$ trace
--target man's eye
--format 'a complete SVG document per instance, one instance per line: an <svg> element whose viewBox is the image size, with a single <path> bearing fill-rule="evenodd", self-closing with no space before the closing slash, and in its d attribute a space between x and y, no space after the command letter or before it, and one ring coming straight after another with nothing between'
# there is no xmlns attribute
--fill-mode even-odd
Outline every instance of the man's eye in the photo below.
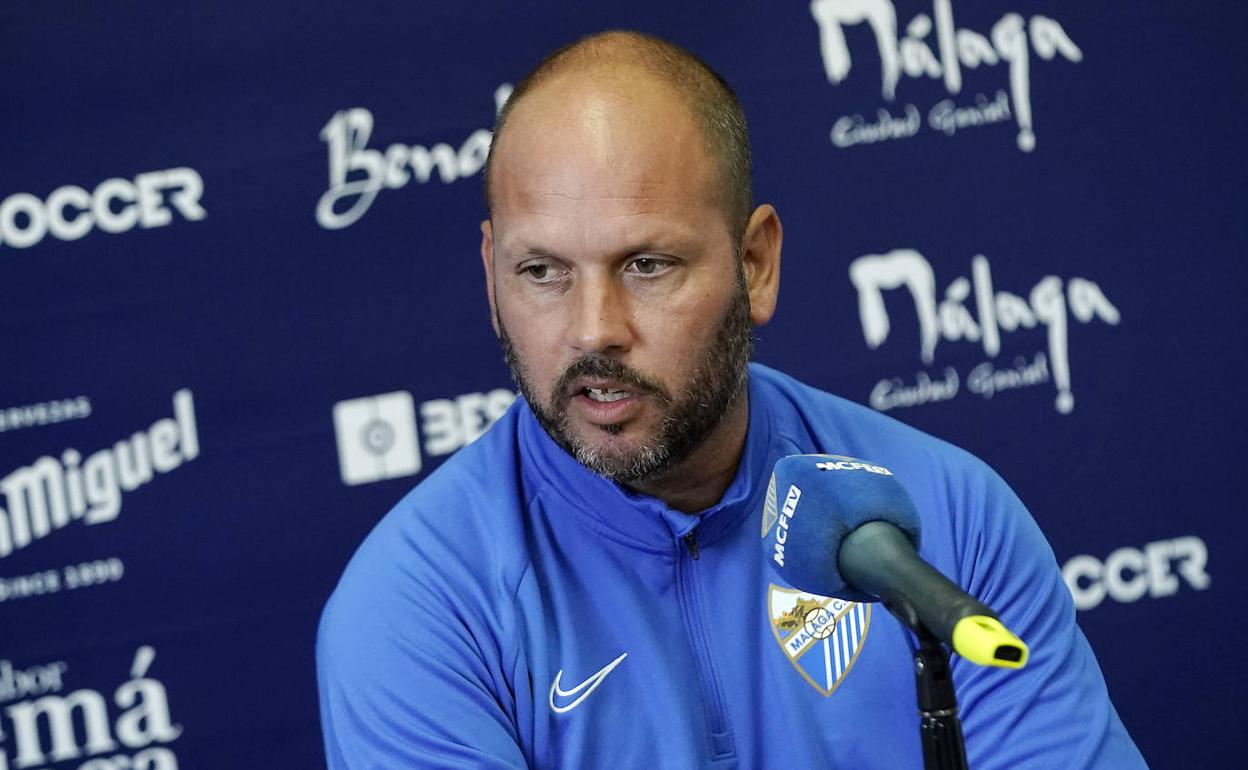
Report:
<svg viewBox="0 0 1248 770"><path fill-rule="evenodd" d="M557 277L556 271L552 265L540 263L524 266L520 272L532 280L539 283L549 282Z"/></svg>
<svg viewBox="0 0 1248 770"><path fill-rule="evenodd" d="M630 268L635 272L644 275L654 275L662 272L666 265L664 261L653 258L641 257L634 260L630 263Z"/></svg>

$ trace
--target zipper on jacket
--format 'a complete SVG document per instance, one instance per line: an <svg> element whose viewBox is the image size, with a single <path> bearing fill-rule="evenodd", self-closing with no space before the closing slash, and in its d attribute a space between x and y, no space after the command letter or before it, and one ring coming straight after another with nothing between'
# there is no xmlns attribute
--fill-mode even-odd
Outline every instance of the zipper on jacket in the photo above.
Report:
<svg viewBox="0 0 1248 770"><path fill-rule="evenodd" d="M695 667L698 677L710 734L710 752L712 761L720 761L735 756L735 745L728 723L723 701L723 694L709 649L703 610L702 594L697 581L696 562L700 557L700 551L695 532L691 531L681 539L685 546L683 554L678 557L677 570L678 591L694 655Z"/></svg>
<svg viewBox="0 0 1248 770"><path fill-rule="evenodd" d="M696 531L691 531L682 538L682 539L692 559L697 560L700 558L700 548L697 542L696 535Z"/></svg>

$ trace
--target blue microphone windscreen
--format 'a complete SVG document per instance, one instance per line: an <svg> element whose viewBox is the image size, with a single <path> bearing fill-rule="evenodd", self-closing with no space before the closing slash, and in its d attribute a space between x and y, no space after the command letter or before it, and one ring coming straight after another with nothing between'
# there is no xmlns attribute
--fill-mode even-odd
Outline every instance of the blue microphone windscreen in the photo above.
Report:
<svg viewBox="0 0 1248 770"><path fill-rule="evenodd" d="M839 571L838 555L842 539L859 526L870 521L883 521L893 524L907 534L917 550L920 532L919 516L911 499L896 477L885 467L854 458L835 455L792 455L778 461L771 477L764 506L762 526L764 556L785 583L802 591L853 601L875 601L874 597L849 587Z"/></svg>

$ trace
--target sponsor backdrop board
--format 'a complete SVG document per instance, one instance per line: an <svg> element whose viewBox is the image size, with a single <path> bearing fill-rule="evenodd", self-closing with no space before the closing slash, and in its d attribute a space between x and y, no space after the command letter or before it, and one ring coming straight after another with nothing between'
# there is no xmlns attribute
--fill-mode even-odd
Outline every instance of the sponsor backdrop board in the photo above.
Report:
<svg viewBox="0 0 1248 770"><path fill-rule="evenodd" d="M1011 481L1049 536L1125 722L1154 766L1227 766L1240 740L1222 734L1246 680L1230 645L1245 632L1237 586L1244 581L1243 354L1244 9L1237 3L843 0L703 6L643 1L632 3L233 4L8 2L0 16L0 272L5 287L0 322L0 768L322 767L312 647L319 610L355 546L396 499L497 417L515 397L489 325L477 251L483 165L496 108L540 54L593 29L630 26L674 39L708 59L737 87L752 124L758 200L774 202L787 226L780 313L759 335L756 358L973 450Z"/></svg>

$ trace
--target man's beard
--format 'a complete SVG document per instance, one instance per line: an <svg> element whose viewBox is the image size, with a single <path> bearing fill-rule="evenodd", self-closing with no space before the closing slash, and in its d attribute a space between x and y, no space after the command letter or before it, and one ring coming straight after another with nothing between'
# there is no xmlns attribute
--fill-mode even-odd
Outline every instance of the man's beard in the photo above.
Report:
<svg viewBox="0 0 1248 770"><path fill-rule="evenodd" d="M599 352L587 353L573 361L553 386L547 408L536 397L528 373L499 317L499 339L514 379L541 426L559 446L592 471L616 482L635 483L659 477L693 453L723 420L743 390L752 347L749 298L744 276L738 264L735 288L716 333L696 361L686 386L673 395L660 383ZM628 451L589 447L572 429L567 409L574 394L568 392L573 382L582 377L608 379L659 404L663 414L656 432ZM624 427L618 423L598 426L607 435L617 435Z"/></svg>

